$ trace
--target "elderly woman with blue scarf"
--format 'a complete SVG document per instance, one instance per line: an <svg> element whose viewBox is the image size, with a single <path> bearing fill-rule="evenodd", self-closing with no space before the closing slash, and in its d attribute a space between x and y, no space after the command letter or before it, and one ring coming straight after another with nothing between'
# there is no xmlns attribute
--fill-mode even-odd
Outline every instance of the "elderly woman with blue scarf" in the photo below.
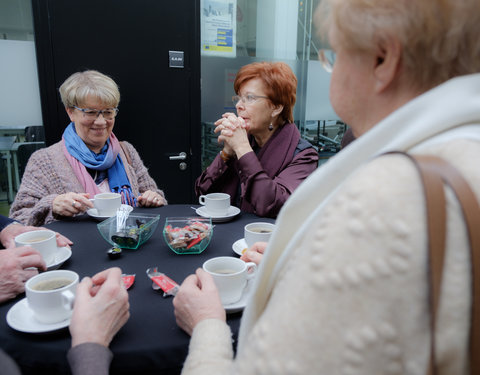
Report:
<svg viewBox="0 0 480 375"><path fill-rule="evenodd" d="M86 71L73 74L60 87L61 98L71 121L65 130L61 141L47 148L42 149L32 154L25 170L20 188L11 207L9 216L25 224L37 226L65 217L70 217L84 212L94 206L89 199L100 192L115 192L122 195L122 203L133 206L156 207L167 204L163 192L157 188L155 181L151 178L139 155L132 145L127 142L120 142L112 132L120 98L118 87L110 77L96 71Z"/></svg>

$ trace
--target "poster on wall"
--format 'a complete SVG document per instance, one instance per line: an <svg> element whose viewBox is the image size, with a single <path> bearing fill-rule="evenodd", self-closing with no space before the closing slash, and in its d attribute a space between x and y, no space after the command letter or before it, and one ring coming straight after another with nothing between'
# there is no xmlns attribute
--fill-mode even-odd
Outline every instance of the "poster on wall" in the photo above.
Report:
<svg viewBox="0 0 480 375"><path fill-rule="evenodd" d="M236 57L236 0L201 0L201 51L202 55L209 55L227 57Z"/></svg>

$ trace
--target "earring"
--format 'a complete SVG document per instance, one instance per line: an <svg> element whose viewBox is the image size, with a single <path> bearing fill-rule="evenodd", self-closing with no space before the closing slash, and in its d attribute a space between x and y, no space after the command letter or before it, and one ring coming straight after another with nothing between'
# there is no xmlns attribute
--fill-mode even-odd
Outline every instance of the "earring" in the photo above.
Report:
<svg viewBox="0 0 480 375"><path fill-rule="evenodd" d="M271 132L273 129L274 128L272 123L271 122L268 128Z"/></svg>

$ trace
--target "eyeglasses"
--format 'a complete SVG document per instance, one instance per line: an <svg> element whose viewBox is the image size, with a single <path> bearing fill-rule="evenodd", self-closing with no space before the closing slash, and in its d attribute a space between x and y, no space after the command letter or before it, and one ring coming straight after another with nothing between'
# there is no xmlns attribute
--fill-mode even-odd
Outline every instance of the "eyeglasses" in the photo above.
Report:
<svg viewBox="0 0 480 375"><path fill-rule="evenodd" d="M245 104L251 104L255 102L259 99L261 98L270 99L266 96L262 96L251 94L246 94L248 95L241 96L237 95L232 97L232 102L233 102L235 106L241 101Z"/></svg>
<svg viewBox="0 0 480 375"><path fill-rule="evenodd" d="M318 53L319 60L321 63L323 67L328 73L332 73L333 69L333 66L335 62L336 56L335 52L329 49L320 49Z"/></svg>
<svg viewBox="0 0 480 375"><path fill-rule="evenodd" d="M111 120L115 118L119 110L118 108L111 108L103 110L87 109L81 108L74 106L72 106L76 109L82 112L83 112L84 116L85 117L90 120L94 120L98 118L101 113L103 117L103 118L107 120Z"/></svg>

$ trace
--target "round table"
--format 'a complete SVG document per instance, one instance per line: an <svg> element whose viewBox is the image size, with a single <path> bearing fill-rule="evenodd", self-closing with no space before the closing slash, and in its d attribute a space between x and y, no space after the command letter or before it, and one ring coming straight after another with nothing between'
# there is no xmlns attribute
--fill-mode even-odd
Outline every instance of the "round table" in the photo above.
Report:
<svg viewBox="0 0 480 375"><path fill-rule="evenodd" d="M114 266L120 267L125 274L136 274L135 282L129 290L129 297L131 317L111 343L110 348L114 355L110 370L110 374L179 374L187 354L190 337L177 326L173 315L172 297L163 298L163 292L153 290L151 281L146 274L147 269L154 266L180 284L186 276L192 273L208 259L217 256L237 256L232 249L232 244L243 236L243 228L247 223L255 221L273 222L272 219L261 218L252 214L241 213L229 222L215 223L211 242L203 253L194 255L176 255L165 243L162 232L166 217L178 216L197 216L190 205L170 205L159 208L135 208L134 213L160 214L159 225L150 239L137 250L123 250L121 257L113 260L106 255L109 245L101 236L97 229L97 221L85 214L68 220L56 221L46 226L65 235L74 242L71 258L65 262L61 268L75 271L82 277L92 275L104 269ZM18 332L9 327L5 318L8 311L14 304L26 296L20 295L16 299L0 305L0 313L3 317L0 323L0 346L17 361L24 374L70 374L66 354L70 346L70 336L67 328L48 333L34 334ZM236 313L226 316L236 339L241 313Z"/></svg>

